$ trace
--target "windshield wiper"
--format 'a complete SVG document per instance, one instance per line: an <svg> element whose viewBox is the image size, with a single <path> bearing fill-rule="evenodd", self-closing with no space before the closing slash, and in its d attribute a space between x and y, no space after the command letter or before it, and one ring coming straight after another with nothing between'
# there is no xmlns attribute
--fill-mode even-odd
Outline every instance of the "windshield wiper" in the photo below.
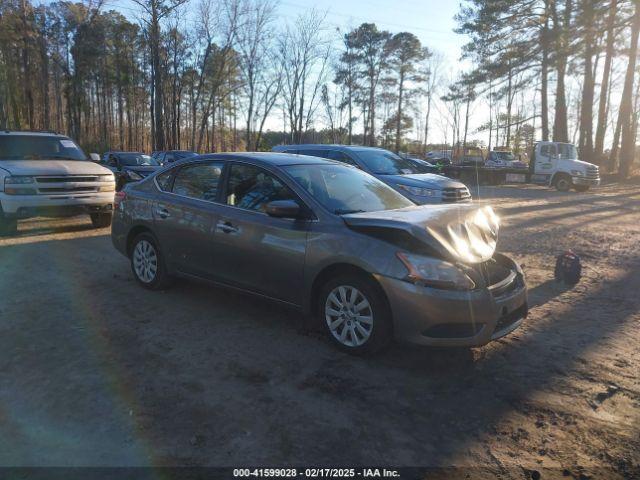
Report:
<svg viewBox="0 0 640 480"><path fill-rule="evenodd" d="M366 210L358 209L338 209L334 210L334 213L338 215L342 215L356 213L364 213L365 211Z"/></svg>

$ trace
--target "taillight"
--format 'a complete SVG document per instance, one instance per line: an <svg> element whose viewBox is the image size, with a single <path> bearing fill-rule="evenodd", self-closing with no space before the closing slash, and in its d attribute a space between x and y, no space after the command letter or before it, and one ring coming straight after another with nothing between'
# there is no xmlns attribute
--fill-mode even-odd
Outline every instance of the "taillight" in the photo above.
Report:
<svg viewBox="0 0 640 480"><path fill-rule="evenodd" d="M115 210L119 209L120 205L126 198L126 194L124 191L120 191L115 193L114 202L114 210Z"/></svg>

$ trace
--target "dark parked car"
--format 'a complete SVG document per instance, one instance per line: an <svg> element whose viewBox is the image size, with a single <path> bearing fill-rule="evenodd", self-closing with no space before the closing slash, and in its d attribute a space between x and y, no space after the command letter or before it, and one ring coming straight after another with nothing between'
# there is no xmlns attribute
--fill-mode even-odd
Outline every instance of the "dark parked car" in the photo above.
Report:
<svg viewBox="0 0 640 480"><path fill-rule="evenodd" d="M315 156L339 161L356 167L374 176L417 204L428 204L447 202L466 202L471 201L471 196L467 187L458 181L432 173L427 173L424 165L418 165L415 160L405 159L385 149L359 146L333 145L282 145L273 148L273 151Z"/></svg>
<svg viewBox="0 0 640 480"><path fill-rule="evenodd" d="M187 158L193 157L198 154L192 151L180 150L171 150L169 151L160 151L152 153L152 157L158 161L162 165L164 165Z"/></svg>
<svg viewBox="0 0 640 480"><path fill-rule="evenodd" d="M104 153L102 163L113 172L116 178L116 190L120 191L125 184L141 180L161 167L160 163L148 155L138 152L112 152Z"/></svg>
<svg viewBox="0 0 640 480"><path fill-rule="evenodd" d="M460 346L481 345L517 329L527 313L527 294L522 271L514 261L495 251L499 222L490 207L479 207L472 204L417 206L369 173L335 162L312 157L270 153L204 155L172 165L142 181L128 185L116 195L112 233L114 247L130 258L132 273L139 284L152 290L166 287L173 275L201 278L279 301L312 314L340 348L357 353L377 350L394 338L425 345Z"/></svg>

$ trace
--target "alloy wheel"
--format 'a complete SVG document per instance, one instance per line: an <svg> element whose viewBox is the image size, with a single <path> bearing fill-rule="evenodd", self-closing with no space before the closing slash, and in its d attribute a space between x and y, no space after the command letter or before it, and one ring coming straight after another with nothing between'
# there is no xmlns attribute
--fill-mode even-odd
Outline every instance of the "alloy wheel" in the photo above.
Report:
<svg viewBox="0 0 640 480"><path fill-rule="evenodd" d="M158 266L158 257L154 247L148 240L141 240L136 245L133 254L133 260L134 270L138 278L144 283L151 283L156 277Z"/></svg>
<svg viewBox="0 0 640 480"><path fill-rule="evenodd" d="M327 297L325 304L325 319L328 327L334 338L343 345L350 347L357 347L366 343L370 338L373 328L373 313L371 305L363 293L355 287L347 285L342 285L333 289Z"/></svg>

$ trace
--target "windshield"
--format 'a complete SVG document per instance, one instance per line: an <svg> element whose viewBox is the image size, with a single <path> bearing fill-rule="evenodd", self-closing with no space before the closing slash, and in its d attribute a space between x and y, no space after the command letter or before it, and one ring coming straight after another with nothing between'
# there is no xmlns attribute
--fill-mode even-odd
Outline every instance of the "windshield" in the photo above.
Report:
<svg viewBox="0 0 640 480"><path fill-rule="evenodd" d="M358 157L362 162L372 173L380 175L399 175L424 173L418 168L414 162L402 158L391 152L384 150L363 149L361 150L356 150Z"/></svg>
<svg viewBox="0 0 640 480"><path fill-rule="evenodd" d="M158 161L148 155L136 153L127 153L123 154L117 154L121 164L125 166L158 166L160 165Z"/></svg>
<svg viewBox="0 0 640 480"><path fill-rule="evenodd" d="M495 157L500 160L507 161L515 161L515 156L510 152L494 152Z"/></svg>
<svg viewBox="0 0 640 480"><path fill-rule="evenodd" d="M575 145L569 144L560 143L557 145L558 149L559 158L572 160L577 159L577 151Z"/></svg>
<svg viewBox="0 0 640 480"><path fill-rule="evenodd" d="M295 180L300 185L328 210L338 215L351 213L388 210L396 209L413 206L413 203L380 181L370 175L355 168L337 165L314 164L316 165L294 165L283 167Z"/></svg>
<svg viewBox="0 0 640 480"><path fill-rule="evenodd" d="M0 161L5 160L49 160L53 159L76 160L88 160L83 151L71 140L65 137L32 135L4 135L0 137Z"/></svg>

